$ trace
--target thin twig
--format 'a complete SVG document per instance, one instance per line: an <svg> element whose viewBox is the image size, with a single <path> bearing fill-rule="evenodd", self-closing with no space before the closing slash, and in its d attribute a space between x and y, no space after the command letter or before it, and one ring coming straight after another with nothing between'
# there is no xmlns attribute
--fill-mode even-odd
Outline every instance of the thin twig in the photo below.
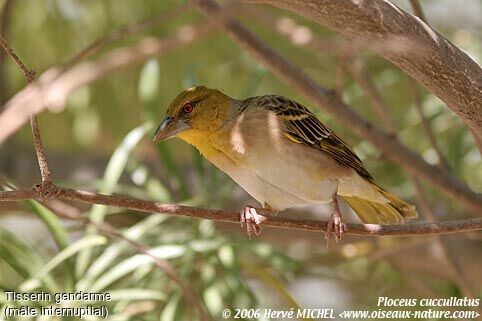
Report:
<svg viewBox="0 0 482 321"><path fill-rule="evenodd" d="M33 136L38 163L41 175L41 179L42 183L47 183L51 182L51 175L48 164L46 160L44 149L38 124L37 117L33 115L30 120L31 127Z"/></svg>
<svg viewBox="0 0 482 321"><path fill-rule="evenodd" d="M9 29L11 12L13 7L13 0L5 0L3 6L3 7L0 13L0 35L6 37ZM6 58L7 54L0 50L0 110L2 109L1 107L7 99L7 81L5 63Z"/></svg>
<svg viewBox="0 0 482 321"><path fill-rule="evenodd" d="M27 68L16 54L13 49L10 48L7 41L4 39L2 35L0 35L0 44L7 54L7 55L11 57L21 70L27 79L27 82L30 83L35 77L35 71L31 70Z"/></svg>
<svg viewBox="0 0 482 321"><path fill-rule="evenodd" d="M34 114L30 116L30 121L34 142L39 167L41 176L42 187L45 186L51 182L51 174L47 163L39 129L37 118ZM12 48L10 48L6 40L0 35L0 44L4 49L8 56L10 56L18 66L25 77L28 85L30 85L35 79L36 75L36 71L32 69L27 68L26 66L17 55Z"/></svg>
<svg viewBox="0 0 482 321"><path fill-rule="evenodd" d="M166 203L161 203L138 199L126 196L106 195L79 190L54 186L52 190L52 199L75 201L123 208L140 212L166 214L211 220L239 224L239 213L217 210L199 208ZM482 230L482 217L463 220L442 222L438 223L428 223L397 225L359 224L347 223L347 230L346 234L370 236L422 236L438 234L448 234ZM272 216L269 212L259 209L259 213L265 216L263 226L287 229L293 229L316 232L325 232L328 222L309 219L297 219ZM34 190L25 190L0 192L0 201L16 201L24 199L35 199L37 195Z"/></svg>

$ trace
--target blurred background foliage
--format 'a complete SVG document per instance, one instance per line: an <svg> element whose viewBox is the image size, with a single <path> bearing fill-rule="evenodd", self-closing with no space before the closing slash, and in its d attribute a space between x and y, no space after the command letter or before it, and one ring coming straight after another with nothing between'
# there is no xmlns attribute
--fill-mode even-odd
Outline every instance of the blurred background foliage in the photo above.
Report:
<svg viewBox="0 0 482 321"><path fill-rule="evenodd" d="M236 210L254 201L225 175L204 160L191 146L174 139L154 147L149 138L168 104L179 91L194 84L216 87L237 98L272 93L285 95L306 104L330 127L349 142L381 185L414 203L417 195L410 179L400 166L385 161L384 156L368 143L360 140L349 129L328 118L295 90L278 79L219 31L182 49L122 70L78 90L69 99L67 108L60 114L45 112L38 117L54 180L62 185L122 194L146 199L204 207ZM155 255L170 262L203 302L212 319L218 319L223 308L258 307L282 308L301 307L363 308L375 309L377 296L412 297L445 297L465 295L460 285L460 278L473 287L472 292L481 296L481 234L474 233L445 238L445 244L465 275L456 275L449 269L440 245L429 238L346 238L343 243L326 248L322 235L286 230L265 229L258 239L250 242L239 227L207 221L134 213L120 209L73 204L75 211L98 222L105 220L120 230L125 237L142 242ZM194 320L199 316L175 283L147 257L121 239L107 238L91 227L60 218L37 202L30 201L17 204L0 204L0 289L28 292L54 292L64 291L111 292L114 299L109 305L110 320ZM327 29L287 12L264 6L237 8L237 16L269 44L298 65L324 86L337 89L341 65L354 57L362 59L387 105L401 139L430 163L438 164L438 155L425 136L407 76L384 60L359 47L347 57L346 42ZM45 0L0 0L1 32L27 65L40 73L64 62L95 40L125 25L183 5L185 1ZM482 161L471 136L459 118L432 95L421 88L423 107L441 150L453 173L477 191L482 192ZM465 1L463 6L451 1L425 0L422 4L432 25L479 63L482 59L482 6L480 0ZM38 179L29 127L25 127L0 148L0 171L5 186L29 186ZM189 9L177 17L107 46L98 56L118 46L131 44L146 37L165 37L205 21L195 10ZM381 123L363 89L346 73L342 79L343 99L371 121ZM25 80L17 66L2 57L0 68L0 100L2 104L25 86ZM473 215L429 186L423 186L439 219L465 218ZM331 206L322 206L291 210L282 214L326 219ZM395 2L409 11L408 1L400 0ZM102 304L98 302L79 302L80 306ZM5 298L0 292L0 304L6 304ZM354 222L355 216L345 215ZM54 302L42 302L46 307Z"/></svg>

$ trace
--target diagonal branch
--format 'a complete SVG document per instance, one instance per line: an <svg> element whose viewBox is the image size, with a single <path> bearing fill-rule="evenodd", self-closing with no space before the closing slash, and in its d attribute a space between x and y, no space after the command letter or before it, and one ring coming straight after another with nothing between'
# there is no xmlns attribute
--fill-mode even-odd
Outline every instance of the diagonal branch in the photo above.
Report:
<svg viewBox="0 0 482 321"><path fill-rule="evenodd" d="M125 196L99 194L80 190L54 186L52 195L52 199L75 201L93 204L98 204L115 207L120 207L131 210L149 213L169 214L173 215L206 219L223 222L239 224L239 212L231 212L191 207L173 204L148 201ZM482 217L464 220L435 223L428 223L397 225L359 224L347 223L347 230L345 234L371 236L422 236L438 234L448 234L482 230ZM325 232L328 222L309 219L296 219L273 216L263 209L258 209L260 214L265 216L264 226L287 229L294 229L315 232ZM32 190L10 191L0 192L0 201L18 201L24 199L36 199L36 193Z"/></svg>
<svg viewBox="0 0 482 321"><path fill-rule="evenodd" d="M3 2L3 6L0 11L0 35L4 36L4 37L8 38L7 35L10 28L11 16L12 11L13 7L13 0L7 0ZM7 88L8 90L7 81L5 63L6 58L7 54L0 50L0 111L1 109L1 105L6 101L7 97Z"/></svg>
<svg viewBox="0 0 482 321"><path fill-rule="evenodd" d="M230 36L242 47L270 69L275 74L298 90L306 97L311 100L340 122L351 128L359 135L369 141L383 152L391 160L399 164L412 173L430 182L448 195L452 196L466 207L472 209L475 213L482 214L482 195L474 192L451 174L427 163L417 154L404 145L393 135L388 135L373 124L369 122L342 102L328 89L321 86L306 74L297 66L287 60L258 38L249 30L231 15L226 13L221 23ZM217 17L222 14L223 10L214 0L192 0L205 15L211 18Z"/></svg>
<svg viewBox="0 0 482 321"><path fill-rule="evenodd" d="M51 175L45 155L44 150L43 144L41 138L38 122L36 115L30 115L30 121L38 163L40 171L42 184L51 184ZM28 86L34 81L37 72L32 69L27 68L26 66L16 54L13 49L10 48L6 40L0 35L0 44L4 49L7 55L11 57L19 67L26 79Z"/></svg>

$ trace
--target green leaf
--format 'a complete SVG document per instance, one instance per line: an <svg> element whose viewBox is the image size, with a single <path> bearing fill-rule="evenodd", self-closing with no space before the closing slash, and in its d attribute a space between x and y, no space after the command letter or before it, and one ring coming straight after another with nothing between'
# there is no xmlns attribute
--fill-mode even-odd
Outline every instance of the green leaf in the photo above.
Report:
<svg viewBox="0 0 482 321"><path fill-rule="evenodd" d="M59 249L61 250L67 247L70 243L68 234L66 230L62 225L60 219L49 209L44 206L38 202L34 200L30 200L26 201L31 205L31 207L34 211L45 224L52 235Z"/></svg>
<svg viewBox="0 0 482 321"><path fill-rule="evenodd" d="M180 293L176 293L170 297L162 312L159 320L162 321L173 321L180 320L180 314L179 312L181 304L181 297Z"/></svg>

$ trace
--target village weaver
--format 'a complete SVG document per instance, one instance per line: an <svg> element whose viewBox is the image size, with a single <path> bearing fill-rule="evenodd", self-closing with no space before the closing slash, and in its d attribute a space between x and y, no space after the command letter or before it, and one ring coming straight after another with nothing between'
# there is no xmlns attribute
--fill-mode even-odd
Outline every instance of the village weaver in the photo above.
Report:
<svg viewBox="0 0 482 321"><path fill-rule="evenodd" d="M361 161L343 140L323 124L304 106L285 97L274 95L259 96L241 100L233 99L220 91L202 86L196 86L183 91L172 101L163 120L156 131L153 139L155 143L177 136L195 147L213 164L228 175L273 214L290 207L301 205L333 202L333 210L325 235L328 240L333 232L337 241L343 236L345 229L338 203L338 196L343 198L364 223L387 224L399 224L418 215L414 207L377 185ZM260 226L265 216L258 214L255 207L247 206L241 210L240 223L246 223L249 237L260 234Z"/></svg>

